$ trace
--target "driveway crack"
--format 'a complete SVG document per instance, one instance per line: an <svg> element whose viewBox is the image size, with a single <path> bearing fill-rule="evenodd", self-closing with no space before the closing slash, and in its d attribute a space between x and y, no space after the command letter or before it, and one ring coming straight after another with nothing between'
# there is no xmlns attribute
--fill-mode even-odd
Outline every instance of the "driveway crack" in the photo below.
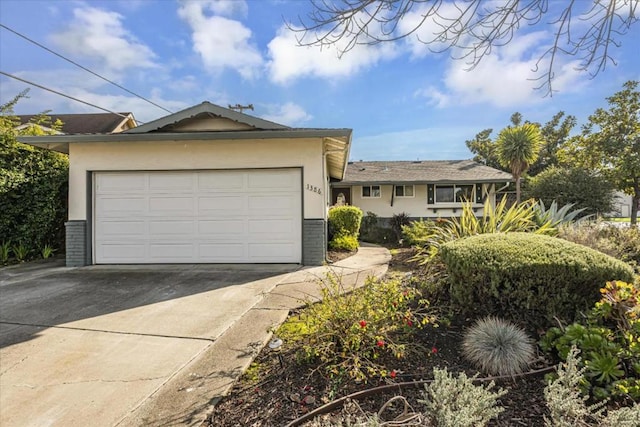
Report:
<svg viewBox="0 0 640 427"><path fill-rule="evenodd" d="M0 324L4 324L18 326L24 326L44 328L49 328L69 330L94 332L121 335L143 336L163 338L178 339L193 340L198 341L215 342L217 338L197 337L159 334L134 332L120 331L86 328L67 326L40 324L6 321L0 321Z"/></svg>

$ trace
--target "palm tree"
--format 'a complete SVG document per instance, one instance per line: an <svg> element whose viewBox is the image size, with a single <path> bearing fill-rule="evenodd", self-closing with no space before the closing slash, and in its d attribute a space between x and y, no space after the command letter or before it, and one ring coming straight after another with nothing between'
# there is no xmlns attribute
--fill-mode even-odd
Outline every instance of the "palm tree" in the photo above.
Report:
<svg viewBox="0 0 640 427"><path fill-rule="evenodd" d="M496 141L496 150L499 162L505 167L509 167L516 183L516 201L520 204L520 180L522 176L537 159L543 144L543 138L538 126L530 123L526 123L519 126L507 127L500 132Z"/></svg>

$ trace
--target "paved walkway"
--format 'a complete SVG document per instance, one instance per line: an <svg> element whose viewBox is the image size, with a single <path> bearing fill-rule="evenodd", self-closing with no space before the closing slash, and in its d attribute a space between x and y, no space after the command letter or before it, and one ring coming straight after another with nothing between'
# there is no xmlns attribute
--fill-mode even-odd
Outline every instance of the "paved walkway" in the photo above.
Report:
<svg viewBox="0 0 640 427"><path fill-rule="evenodd" d="M214 406L230 389L271 337L271 330L283 322L291 309L302 306L305 300L320 298L319 281L330 271L341 277L346 288L361 286L369 276L380 277L386 273L391 256L387 249L376 246L362 246L356 255L338 262L329 267L306 268L283 275L282 280L237 321L233 324L195 360L185 367L174 377L143 403L118 425L123 426L151 426L184 425L199 426L211 412Z"/></svg>

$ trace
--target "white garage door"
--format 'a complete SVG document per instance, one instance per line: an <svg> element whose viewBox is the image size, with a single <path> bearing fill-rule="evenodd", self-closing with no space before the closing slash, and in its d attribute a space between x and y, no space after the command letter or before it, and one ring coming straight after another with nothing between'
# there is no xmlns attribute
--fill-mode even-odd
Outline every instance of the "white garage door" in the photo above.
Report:
<svg viewBox="0 0 640 427"><path fill-rule="evenodd" d="M96 173L94 183L94 259L97 264L150 263L301 263L301 242L302 212L301 177L299 169L278 169L274 170L193 171L159 172L120 172Z"/></svg>

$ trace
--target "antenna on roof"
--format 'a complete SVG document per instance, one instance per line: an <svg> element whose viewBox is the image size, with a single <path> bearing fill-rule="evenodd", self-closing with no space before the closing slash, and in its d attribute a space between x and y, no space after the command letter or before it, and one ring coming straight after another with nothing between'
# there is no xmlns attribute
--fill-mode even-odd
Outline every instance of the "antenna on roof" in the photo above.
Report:
<svg viewBox="0 0 640 427"><path fill-rule="evenodd" d="M233 106L229 104L228 107L229 109L234 110L238 110L241 114L246 109L252 110L253 112L254 108L253 104L249 104L245 106L243 105L237 104Z"/></svg>

